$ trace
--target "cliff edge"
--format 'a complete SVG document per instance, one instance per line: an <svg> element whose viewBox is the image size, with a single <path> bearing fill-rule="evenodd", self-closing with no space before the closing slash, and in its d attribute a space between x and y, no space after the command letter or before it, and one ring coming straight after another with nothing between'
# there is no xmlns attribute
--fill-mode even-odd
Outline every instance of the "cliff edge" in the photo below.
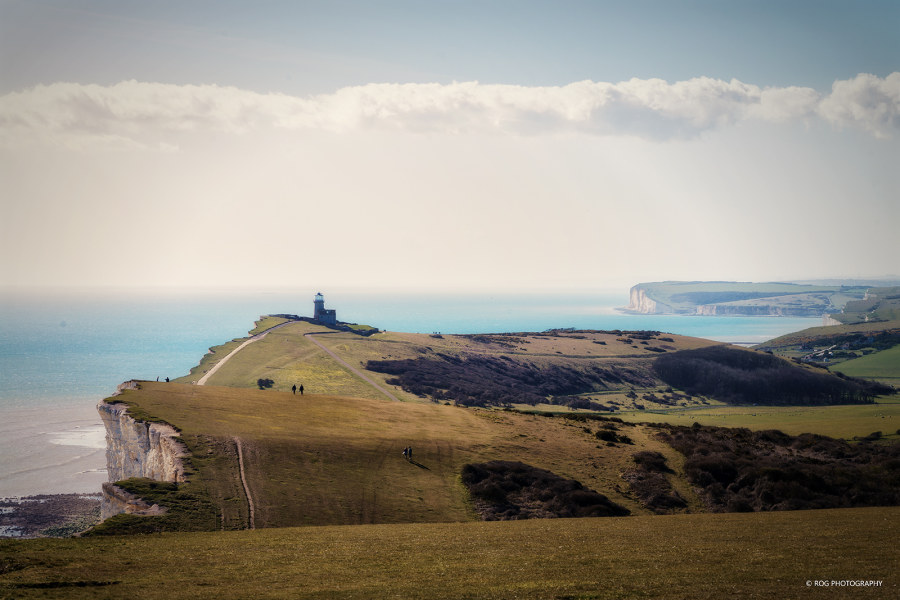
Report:
<svg viewBox="0 0 900 600"><path fill-rule="evenodd" d="M644 288L637 284L630 289L629 300L629 304L625 309L626 311L647 314L662 314L672 312L670 307L664 305L660 306L655 300L651 299Z"/></svg>
<svg viewBox="0 0 900 600"><path fill-rule="evenodd" d="M103 485L103 498L101 513L103 519L122 512L146 515L149 507L117 486L112 483L131 478L146 478L168 482L181 482L185 480L183 458L189 454L187 449L178 439L178 431L168 424L139 421L130 416L126 404L107 399L100 402L97 408L106 429L106 452L109 483ZM116 396L126 389L135 389L140 385L136 382L130 381L120 385Z"/></svg>

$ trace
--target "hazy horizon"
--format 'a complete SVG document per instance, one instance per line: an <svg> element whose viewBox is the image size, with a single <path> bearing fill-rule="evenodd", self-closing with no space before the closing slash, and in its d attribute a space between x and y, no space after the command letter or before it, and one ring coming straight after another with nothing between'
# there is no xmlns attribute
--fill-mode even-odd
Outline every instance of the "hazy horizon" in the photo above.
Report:
<svg viewBox="0 0 900 600"><path fill-rule="evenodd" d="M669 280L783 281L825 279L898 279L900 204L900 4L881 0L851 3L759 2L410 2L162 2L150 4L0 1L0 185L3 189L0 282L2 289L135 288L165 290L274 289L472 291L621 290L642 282Z"/></svg>

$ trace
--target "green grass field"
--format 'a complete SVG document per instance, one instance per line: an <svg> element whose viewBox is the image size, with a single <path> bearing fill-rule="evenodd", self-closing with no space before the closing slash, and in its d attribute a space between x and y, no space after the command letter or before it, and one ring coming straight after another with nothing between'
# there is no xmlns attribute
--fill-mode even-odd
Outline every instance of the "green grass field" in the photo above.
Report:
<svg viewBox="0 0 900 600"><path fill-rule="evenodd" d="M144 599L345 598L473 598L572 599L653 598L682 599L761 598L890 598L900 594L896 565L900 563L900 508L866 508L858 509L738 514L704 514L621 518L295 528L215 533L192 533L54 540L0 541L0 595L4 598L140 598ZM816 588L815 581L881 580L881 588Z"/></svg>
<svg viewBox="0 0 900 600"><path fill-rule="evenodd" d="M628 422L656 422L689 426L694 423L722 427L744 427L753 430L777 429L791 435L798 435L802 433L813 433L851 440L880 430L888 439L900 439L896 432L900 427L900 396L882 398L877 404L847 405L816 407L719 406L690 409L676 409L661 411L628 411L615 414Z"/></svg>
<svg viewBox="0 0 900 600"><path fill-rule="evenodd" d="M858 358L846 361L834 366L832 370L840 372L853 377L871 378L891 384L900 384L900 345L886 350Z"/></svg>

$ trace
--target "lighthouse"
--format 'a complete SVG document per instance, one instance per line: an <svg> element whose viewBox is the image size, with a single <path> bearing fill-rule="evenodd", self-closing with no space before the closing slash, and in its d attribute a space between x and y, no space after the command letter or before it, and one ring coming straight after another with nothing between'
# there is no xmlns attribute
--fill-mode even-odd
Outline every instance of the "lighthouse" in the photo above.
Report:
<svg viewBox="0 0 900 600"><path fill-rule="evenodd" d="M321 293L317 293L314 299L314 309L313 318L315 321L324 325L329 325L334 326L337 322L335 309L325 309L324 297Z"/></svg>

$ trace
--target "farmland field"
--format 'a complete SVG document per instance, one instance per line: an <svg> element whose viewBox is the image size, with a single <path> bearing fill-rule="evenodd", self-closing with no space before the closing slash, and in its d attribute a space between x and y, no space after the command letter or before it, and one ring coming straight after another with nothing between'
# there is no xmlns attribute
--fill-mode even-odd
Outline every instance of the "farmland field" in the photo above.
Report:
<svg viewBox="0 0 900 600"><path fill-rule="evenodd" d="M843 373L848 376L869 378L893 384L900 384L900 345L886 350L858 358L846 361L834 367L833 370Z"/></svg>

